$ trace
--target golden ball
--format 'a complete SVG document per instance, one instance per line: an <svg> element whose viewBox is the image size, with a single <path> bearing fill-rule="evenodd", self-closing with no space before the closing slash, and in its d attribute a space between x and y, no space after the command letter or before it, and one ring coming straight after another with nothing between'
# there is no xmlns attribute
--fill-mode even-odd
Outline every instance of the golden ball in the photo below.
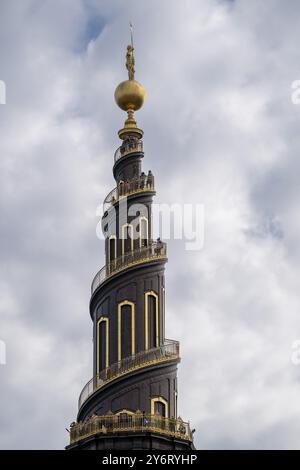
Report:
<svg viewBox="0 0 300 470"><path fill-rule="evenodd" d="M127 80L120 83L117 87L115 91L115 100L117 104L122 110L126 111L131 110L135 111L141 108L143 105L146 93L144 88L138 81L134 80Z"/></svg>

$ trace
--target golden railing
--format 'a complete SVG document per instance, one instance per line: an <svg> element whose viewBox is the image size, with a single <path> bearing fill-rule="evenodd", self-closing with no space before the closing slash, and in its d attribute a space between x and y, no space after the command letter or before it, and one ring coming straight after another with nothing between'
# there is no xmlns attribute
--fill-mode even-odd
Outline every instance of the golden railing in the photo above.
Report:
<svg viewBox="0 0 300 470"><path fill-rule="evenodd" d="M116 151L114 155L114 163L115 163L121 158L131 153L139 152L143 152L143 142L141 141L135 140L133 141L129 141L122 144Z"/></svg>
<svg viewBox="0 0 300 470"><path fill-rule="evenodd" d="M191 442L193 438L189 423L184 422L179 418L165 418L157 414L153 415L147 414L138 411L135 413L130 413L110 414L102 416L98 416L94 415L84 422L72 423L70 427L70 444L74 443L93 435L100 434L128 432L153 432L185 440Z"/></svg>
<svg viewBox="0 0 300 470"><path fill-rule="evenodd" d="M119 377L134 371L135 370L154 364L163 362L179 358L179 342L173 340L165 339L164 344L159 347L144 351L139 352L133 356L127 357L103 370L97 375L92 378L84 387L79 397L78 407L80 409L83 404L94 392L113 380Z"/></svg>
<svg viewBox="0 0 300 470"><path fill-rule="evenodd" d="M103 212L105 213L112 206L121 199L128 196L138 193L151 191L155 191L154 186L154 177L151 173L147 175L142 175L138 177L134 178L129 181L123 181L119 182L118 186L111 191L106 197L103 203Z"/></svg>
<svg viewBox="0 0 300 470"><path fill-rule="evenodd" d="M109 263L102 267L100 271L97 273L92 282L91 289L91 293L92 295L101 284L107 279L113 275L131 266L142 263L149 260L162 259L167 259L167 244L160 241L155 242L151 241L146 247L141 247L131 251L123 255L118 257Z"/></svg>

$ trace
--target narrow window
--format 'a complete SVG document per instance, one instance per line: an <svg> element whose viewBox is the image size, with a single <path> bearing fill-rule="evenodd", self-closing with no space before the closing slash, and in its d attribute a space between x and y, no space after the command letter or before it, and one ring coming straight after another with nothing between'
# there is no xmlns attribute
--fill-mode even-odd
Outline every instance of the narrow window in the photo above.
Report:
<svg viewBox="0 0 300 470"><path fill-rule="evenodd" d="M134 303L127 301L123 301L125 302L120 303L118 309L118 359L119 361L127 357L135 355L135 320Z"/></svg>
<svg viewBox="0 0 300 470"><path fill-rule="evenodd" d="M149 295L148 298L148 319L149 337L149 341L148 345L149 349L155 348L157 346L156 341L157 324L156 323L157 318L156 317L156 299L153 295Z"/></svg>
<svg viewBox="0 0 300 470"><path fill-rule="evenodd" d="M126 224L122 226L122 254L125 254L133 250L133 241L134 243L133 234L133 226L129 224Z"/></svg>
<svg viewBox="0 0 300 470"><path fill-rule="evenodd" d="M122 337L121 342L122 340L121 357L123 358L127 357L131 355L131 350L132 344L131 346L132 338L132 325L131 310L131 306L129 305L124 305L122 306L121 315L121 335Z"/></svg>
<svg viewBox="0 0 300 470"><path fill-rule="evenodd" d="M150 291L145 294L145 350L151 349L159 346L159 323L158 300L158 295L154 291Z"/></svg>
<svg viewBox="0 0 300 470"><path fill-rule="evenodd" d="M140 238L139 243L141 248L144 247L148 246L148 220L146 217L142 217L140 218L139 231Z"/></svg>
<svg viewBox="0 0 300 470"><path fill-rule="evenodd" d="M107 317L101 317L98 322L97 341L97 374L98 374L109 366L109 321Z"/></svg>
<svg viewBox="0 0 300 470"><path fill-rule="evenodd" d="M117 254L116 251L116 241L117 243L116 237L117 236L113 235L109 238L109 262L115 260Z"/></svg>

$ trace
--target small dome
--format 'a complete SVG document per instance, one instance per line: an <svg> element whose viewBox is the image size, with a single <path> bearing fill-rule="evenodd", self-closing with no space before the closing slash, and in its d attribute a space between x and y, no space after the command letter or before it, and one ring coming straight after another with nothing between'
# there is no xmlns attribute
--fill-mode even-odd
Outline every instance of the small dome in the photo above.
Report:
<svg viewBox="0 0 300 470"><path fill-rule="evenodd" d="M131 110L135 111L141 108L143 105L146 93L144 88L138 81L134 80L127 80L120 83L117 87L115 91L115 100L117 104L122 110L126 111Z"/></svg>

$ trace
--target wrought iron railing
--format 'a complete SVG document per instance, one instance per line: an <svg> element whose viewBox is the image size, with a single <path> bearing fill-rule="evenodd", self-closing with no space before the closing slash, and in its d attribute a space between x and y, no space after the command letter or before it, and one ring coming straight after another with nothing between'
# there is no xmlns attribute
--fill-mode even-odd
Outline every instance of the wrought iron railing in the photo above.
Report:
<svg viewBox="0 0 300 470"><path fill-rule="evenodd" d="M117 202L122 198L137 193L149 191L154 191L154 178L152 174L147 175L142 175L129 181L120 182L117 187L112 190L106 197L103 203L103 211L106 212L111 206Z"/></svg>
<svg viewBox="0 0 300 470"><path fill-rule="evenodd" d="M142 351L133 356L127 357L118 362L115 363L102 371L88 382L83 389L79 397L78 407L80 409L84 402L97 390L105 385L109 382L132 371L145 367L152 364L168 361L172 359L179 358L179 343L180 342L166 339L162 346L145 351Z"/></svg>
<svg viewBox="0 0 300 470"><path fill-rule="evenodd" d="M154 432L165 435L179 438L188 441L193 441L193 437L189 423L185 422L180 418L165 418L157 414L146 414L138 411L131 414L125 412L118 414L112 414L101 416L94 415L84 422L72 423L70 427L70 443L72 444L93 435L101 433L101 434L125 432Z"/></svg>
<svg viewBox="0 0 300 470"><path fill-rule="evenodd" d="M123 143L116 151L114 155L114 163L116 163L122 157L131 153L139 152L143 152L143 142L138 140L137 141L133 140L135 141L131 141Z"/></svg>
<svg viewBox="0 0 300 470"><path fill-rule="evenodd" d="M118 257L109 263L102 267L100 271L97 273L92 282L91 289L92 295L98 287L108 278L113 275L125 269L130 266L137 264L142 263L149 260L162 259L166 259L167 255L167 244L159 241L155 242L151 241L153 242L149 242L148 246L138 248Z"/></svg>

